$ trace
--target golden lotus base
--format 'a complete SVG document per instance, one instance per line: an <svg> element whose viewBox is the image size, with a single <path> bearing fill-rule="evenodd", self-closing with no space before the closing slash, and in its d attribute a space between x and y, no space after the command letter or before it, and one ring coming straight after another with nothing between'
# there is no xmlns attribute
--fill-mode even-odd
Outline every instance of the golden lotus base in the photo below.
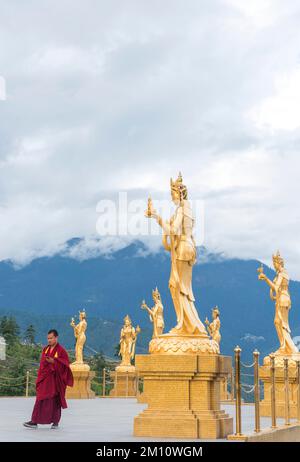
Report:
<svg viewBox="0 0 300 462"><path fill-rule="evenodd" d="M275 367L275 385L276 407L276 416L284 418L286 414L285 397L284 368L282 367ZM271 391L270 368L266 366L260 366L260 377L263 382L264 392L264 399L260 403L260 410L261 416L271 416ZM296 367L289 367L289 394L290 416L292 418L297 418L297 391L298 387L297 382L297 372Z"/></svg>
<svg viewBox="0 0 300 462"><path fill-rule="evenodd" d="M95 372L90 371L89 369L83 367L81 371L78 366L75 368L72 367L74 365L71 365L72 372L74 379L74 387L67 387L66 394L67 399L95 399L95 393L91 389L91 381L95 376Z"/></svg>
<svg viewBox="0 0 300 462"><path fill-rule="evenodd" d="M136 371L128 372L116 371L110 372L110 377L114 384L114 388L110 392L110 397L135 397L137 394L136 385L137 387L136 378Z"/></svg>
<svg viewBox="0 0 300 462"><path fill-rule="evenodd" d="M139 374L144 378L144 393L147 399L148 408L134 418L134 435L140 437L205 438L211 439L224 438L233 432L233 419L220 409L220 380L231 371L231 358L218 355L171 355L137 355L135 364Z"/></svg>
<svg viewBox="0 0 300 462"><path fill-rule="evenodd" d="M149 344L149 354L173 354L177 355L188 354L220 354L219 344L205 335L201 336L193 335L179 335L165 334L158 337L152 339Z"/></svg>

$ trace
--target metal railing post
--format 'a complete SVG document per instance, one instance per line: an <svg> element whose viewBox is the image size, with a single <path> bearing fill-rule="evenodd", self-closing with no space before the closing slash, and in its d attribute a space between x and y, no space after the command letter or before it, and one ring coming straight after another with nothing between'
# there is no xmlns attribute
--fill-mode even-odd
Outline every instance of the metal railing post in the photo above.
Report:
<svg viewBox="0 0 300 462"><path fill-rule="evenodd" d="M271 396L271 410L272 424L272 428L277 428L276 419L276 393L275 372L275 356L274 354L270 354L270 366Z"/></svg>
<svg viewBox="0 0 300 462"><path fill-rule="evenodd" d="M260 354L256 349L253 353L254 361L254 371L255 391L255 432L258 433L260 432L260 392L259 371L259 358Z"/></svg>
<svg viewBox="0 0 300 462"><path fill-rule="evenodd" d="M26 398L30 397L29 396L29 371L27 371L26 374Z"/></svg>
<svg viewBox="0 0 300 462"><path fill-rule="evenodd" d="M106 370L107 369L103 368L103 378L102 383L103 381L102 385L103 387L102 396L105 397L106 395L106 375L105 377Z"/></svg>
<svg viewBox="0 0 300 462"><path fill-rule="evenodd" d="M290 411L289 392L289 360L286 358L284 358L284 373L285 393L285 425L290 425Z"/></svg>
<svg viewBox="0 0 300 462"><path fill-rule="evenodd" d="M296 361L297 375L297 423L300 423L300 361L298 360Z"/></svg>
<svg viewBox="0 0 300 462"><path fill-rule="evenodd" d="M236 435L238 436L242 435L241 409L241 384L240 369L241 365L240 364L241 349L238 345L234 350L235 354L235 385L236 407Z"/></svg>

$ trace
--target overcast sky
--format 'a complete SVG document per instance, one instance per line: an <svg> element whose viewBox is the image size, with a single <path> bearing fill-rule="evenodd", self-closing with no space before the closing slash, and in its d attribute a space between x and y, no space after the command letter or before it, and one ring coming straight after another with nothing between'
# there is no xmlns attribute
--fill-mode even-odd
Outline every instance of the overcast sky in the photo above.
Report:
<svg viewBox="0 0 300 462"><path fill-rule="evenodd" d="M115 197L119 191L129 191L131 198L168 197L170 177L182 172L192 198L204 200L205 220L204 245L213 250L243 258L258 258L269 264L272 252L280 248L292 277L300 279L300 27L300 2L291 0L162 0L94 0L76 1L60 0L28 1L2 0L0 23L0 74L6 81L7 100L0 102L0 259L10 259L23 264L40 255L50 255L63 249L65 241L75 236L86 237L86 244L80 248L81 256L95 251L96 207L98 200ZM111 238L101 248L116 243Z"/></svg>

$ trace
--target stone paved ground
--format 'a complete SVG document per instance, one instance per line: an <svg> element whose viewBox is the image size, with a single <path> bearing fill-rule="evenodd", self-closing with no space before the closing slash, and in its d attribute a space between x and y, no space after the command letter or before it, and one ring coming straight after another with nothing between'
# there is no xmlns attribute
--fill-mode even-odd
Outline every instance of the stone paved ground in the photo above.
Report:
<svg viewBox="0 0 300 462"><path fill-rule="evenodd" d="M81 441L101 442L150 441L175 441L171 439L137 438L133 436L133 418L144 409L146 405L137 403L136 399L103 399L99 398L94 400L68 400L69 409L63 410L60 430L51 430L49 426L41 426L36 431L23 427L22 423L30 419L35 398L0 398L0 441L34 441L38 442L53 441ZM254 423L254 406L243 406L242 412L243 416L243 433L252 432ZM224 410L234 417L234 405L225 405ZM262 418L262 427L270 427L270 418Z"/></svg>

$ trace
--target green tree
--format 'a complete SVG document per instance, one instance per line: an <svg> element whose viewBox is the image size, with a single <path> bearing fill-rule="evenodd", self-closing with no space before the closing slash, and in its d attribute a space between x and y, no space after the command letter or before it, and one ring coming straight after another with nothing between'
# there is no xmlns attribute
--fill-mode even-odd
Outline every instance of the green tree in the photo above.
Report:
<svg viewBox="0 0 300 462"><path fill-rule="evenodd" d="M120 344L116 344L114 348L114 357L119 358L120 358L119 354L120 350Z"/></svg>
<svg viewBox="0 0 300 462"><path fill-rule="evenodd" d="M8 345L12 345L13 344L19 340L20 329L14 317L9 317L5 316L1 318L0 323L0 335L2 335L5 339Z"/></svg>
<svg viewBox="0 0 300 462"><path fill-rule="evenodd" d="M35 338L36 332L35 328L31 323L27 328L25 332L24 337L25 342L31 345L34 345L35 343Z"/></svg>

